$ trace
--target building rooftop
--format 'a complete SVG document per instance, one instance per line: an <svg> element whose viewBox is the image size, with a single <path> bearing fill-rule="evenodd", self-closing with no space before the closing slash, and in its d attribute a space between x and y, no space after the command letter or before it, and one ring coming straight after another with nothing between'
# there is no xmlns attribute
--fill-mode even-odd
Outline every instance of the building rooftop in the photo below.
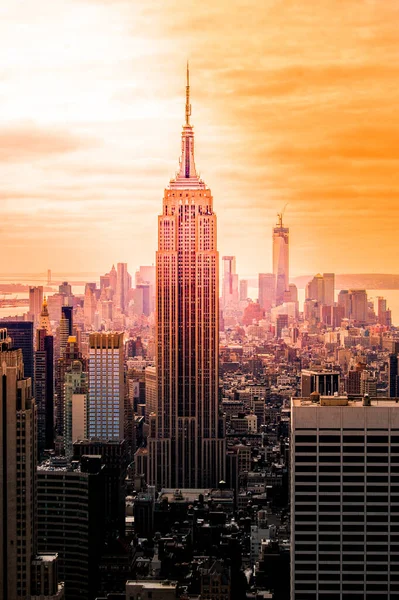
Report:
<svg viewBox="0 0 399 600"><path fill-rule="evenodd" d="M128 580L126 583L126 587L131 586L138 586L142 588L151 590L152 589L165 589L174 590L178 584L176 582L166 581L168 580L163 581L149 580Z"/></svg>
<svg viewBox="0 0 399 600"><path fill-rule="evenodd" d="M37 565L38 563L43 562L52 562L57 561L58 557L58 553L55 553L51 554L40 554L36 555L33 559L33 563Z"/></svg>
<svg viewBox="0 0 399 600"><path fill-rule="evenodd" d="M217 499L219 500L229 498L233 495L233 491L229 489L224 489L222 490L217 488L207 489L186 488L182 489L171 489L163 488L160 493L157 501L160 502L167 497L169 503L184 502L188 502L192 503L198 499L200 495L203 495L205 501L213 499Z"/></svg>
<svg viewBox="0 0 399 600"><path fill-rule="evenodd" d="M346 396L314 396L314 400L312 397L296 398L292 398L292 407L330 407L345 406L355 408L367 406L368 407L389 407L393 408L395 407L399 408L399 398L391 398L387 397L375 398L370 398L366 397L362 398L353 398Z"/></svg>

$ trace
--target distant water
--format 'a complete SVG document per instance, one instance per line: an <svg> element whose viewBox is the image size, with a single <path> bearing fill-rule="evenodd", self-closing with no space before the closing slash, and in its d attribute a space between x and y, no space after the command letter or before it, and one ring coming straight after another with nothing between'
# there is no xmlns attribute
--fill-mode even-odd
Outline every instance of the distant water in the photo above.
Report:
<svg viewBox="0 0 399 600"><path fill-rule="evenodd" d="M0 318L4 318L12 316L21 316L29 310L29 298L27 293L23 293L9 294L5 295L0 292L0 298L11 299L15 298L22 299L26 299L26 305L20 305L13 307L0 307ZM2 283L18 283L24 285L32 285L37 286L42 285L45 287L51 287L52 291L45 292L45 294L50 295L58 292L58 285L48 285L46 279L35 278L32 280L22 278L9 278L1 277L0 280L0 288ZM64 282L69 280L77 283L77 285L72 285L72 290L73 294L78 295L84 294L85 286L85 282L92 282L96 281L96 278L92 276L88 276L82 275L73 275L63 278ZM96 283L99 284L99 276Z"/></svg>
<svg viewBox="0 0 399 600"><path fill-rule="evenodd" d="M375 305L375 310L377 307L377 296L384 296L387 300L387 306L392 310L392 323L399 327L399 290L367 290L369 300L373 300ZM63 280L76 282L79 285L73 285L72 290L74 294L79 295L84 293L84 285L86 281L90 281L99 283L99 276L93 276L93 274L84 274L74 275L72 274L63 276ZM8 308L0 307L0 318L17 315L21 316L28 311L28 299L26 296L26 306L19 306ZM47 285L47 280L43 279L31 280L22 278L10 278L0 277L1 283L19 283L29 285ZM303 310L303 303L305 299L305 289L298 289L298 294L300 310ZM248 287L249 296L254 300L258 297L258 289L255 287ZM52 287L54 293L58 292L58 285ZM24 294L18 294L18 298L23 298ZM339 290L336 290L336 300L338 297ZM13 296L5 296L10 299ZM47 293L51 296L51 291ZM4 297L0 293L0 298Z"/></svg>

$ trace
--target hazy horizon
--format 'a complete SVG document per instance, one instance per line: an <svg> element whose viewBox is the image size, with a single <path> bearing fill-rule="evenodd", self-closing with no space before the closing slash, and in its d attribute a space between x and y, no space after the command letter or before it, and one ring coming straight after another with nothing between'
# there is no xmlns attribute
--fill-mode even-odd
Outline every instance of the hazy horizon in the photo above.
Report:
<svg viewBox="0 0 399 600"><path fill-rule="evenodd" d="M101 272L107 264L124 261L131 265L154 263L157 240L157 217L161 210L163 191L178 168L181 126L184 119L185 63L190 58L192 121L195 127L197 167L212 192L217 216L220 254L236 254L238 273L271 271L271 234L278 215L287 203L283 222L290 228L290 276L321 272L362 272L397 271L398 181L399 90L396 83L399 72L397 28L399 4L393 0L349 0L341 5L329 0L304 2L268 0L260 5L253 0L227 3L158 1L143 5L122 0L43 0L40 6L12 2L3 8L0 26L2 88L0 126L2 185L0 209L2 247L9 271L68 271L83 261L89 272Z"/></svg>

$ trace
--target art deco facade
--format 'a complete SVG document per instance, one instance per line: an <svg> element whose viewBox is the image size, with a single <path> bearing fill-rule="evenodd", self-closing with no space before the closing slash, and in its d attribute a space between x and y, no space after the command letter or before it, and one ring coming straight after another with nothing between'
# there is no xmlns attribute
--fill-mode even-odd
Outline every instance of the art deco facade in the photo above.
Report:
<svg viewBox="0 0 399 600"><path fill-rule="evenodd" d="M190 119L189 84L187 80L186 99L186 119L182 134L182 151L179 171L164 193L163 210L158 219L158 249L156 259L156 277L157 295L156 320L157 410L150 418L149 457L149 482L159 487L207 487L215 485L224 477L225 445L218 410L219 284L216 217L211 192L197 174L194 161L194 134Z"/></svg>

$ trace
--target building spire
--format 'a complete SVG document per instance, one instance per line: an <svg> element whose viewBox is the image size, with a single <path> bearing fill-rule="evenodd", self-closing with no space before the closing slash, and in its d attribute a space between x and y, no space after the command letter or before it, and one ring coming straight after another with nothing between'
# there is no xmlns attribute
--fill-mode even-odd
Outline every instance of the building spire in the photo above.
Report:
<svg viewBox="0 0 399 600"><path fill-rule="evenodd" d="M49 314L48 309L47 297L45 296L44 296L40 318L38 329L45 329L47 333L47 335L52 335L52 331L51 327Z"/></svg>
<svg viewBox="0 0 399 600"><path fill-rule="evenodd" d="M179 164L179 169L174 179L170 180L170 189L205 189L206 187L204 183L200 178L196 171L194 156L194 135L193 126L190 121L191 112L190 95L190 80L189 63L187 60L186 75L186 93L185 116L185 122L183 126L181 147L182 149Z"/></svg>
<svg viewBox="0 0 399 600"><path fill-rule="evenodd" d="M185 124L186 126L190 126L191 107L190 100L190 90L189 69L189 61L187 61L186 82L186 101L185 112L186 120Z"/></svg>

